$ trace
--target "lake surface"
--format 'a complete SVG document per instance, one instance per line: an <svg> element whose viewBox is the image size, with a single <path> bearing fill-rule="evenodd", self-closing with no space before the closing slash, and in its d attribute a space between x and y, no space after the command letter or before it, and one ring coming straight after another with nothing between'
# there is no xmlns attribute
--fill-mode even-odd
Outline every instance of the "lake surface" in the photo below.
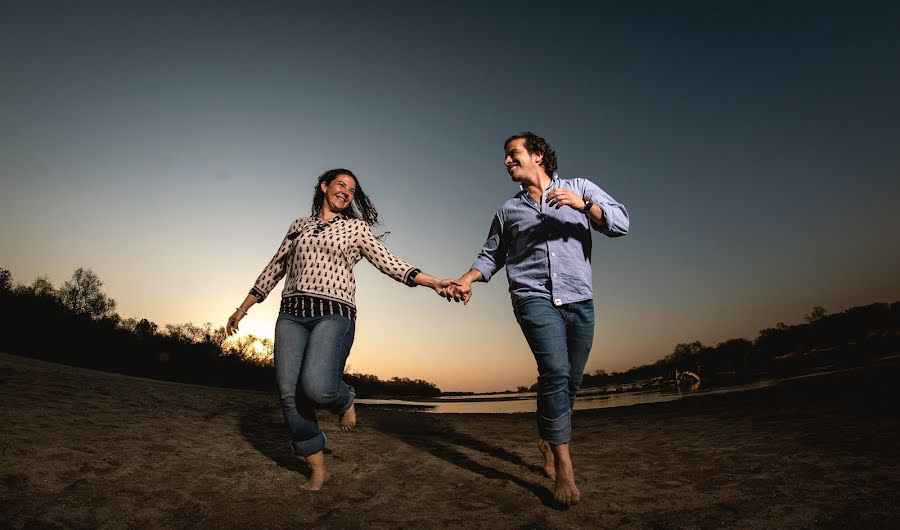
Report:
<svg viewBox="0 0 900 530"><path fill-rule="evenodd" d="M442 397L430 400L361 399L355 400L359 404L407 409L430 413L517 413L534 412L536 408L536 394L532 392L513 394L490 394ZM585 389L579 392L575 405L575 410L580 410L627 406L648 403L666 402L693 396L735 392L776 385L780 380L764 380L749 384L718 388L679 392L674 391L646 390L611 392L607 389Z"/></svg>

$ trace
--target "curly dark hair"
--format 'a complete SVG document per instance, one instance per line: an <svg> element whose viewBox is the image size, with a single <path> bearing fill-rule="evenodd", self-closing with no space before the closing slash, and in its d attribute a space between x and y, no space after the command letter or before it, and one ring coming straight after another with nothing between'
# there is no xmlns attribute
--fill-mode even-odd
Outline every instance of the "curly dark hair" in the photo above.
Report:
<svg viewBox="0 0 900 530"><path fill-rule="evenodd" d="M526 131L510 136L504 143L504 151L511 141L522 138L525 139L525 148L531 154L539 153L543 154L541 165L549 177L558 169L556 153L545 139L530 131Z"/></svg>
<svg viewBox="0 0 900 530"><path fill-rule="evenodd" d="M378 212L365 193L360 185L357 177L349 170L341 168L326 171L318 177L317 182L314 189L315 193L312 205L312 216L318 216L322 210L325 195L321 188L323 182L328 185L339 175L348 175L354 179L356 187L354 199L350 206L342 212L345 216L356 219L361 219L371 226L377 225L380 221Z"/></svg>

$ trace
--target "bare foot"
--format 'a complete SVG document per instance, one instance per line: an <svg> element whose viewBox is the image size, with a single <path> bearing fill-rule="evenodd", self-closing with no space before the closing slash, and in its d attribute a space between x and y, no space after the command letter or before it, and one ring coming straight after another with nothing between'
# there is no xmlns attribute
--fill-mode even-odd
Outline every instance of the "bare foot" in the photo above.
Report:
<svg viewBox="0 0 900 530"><path fill-rule="evenodd" d="M544 459L544 464L543 468L546 475L548 477L552 480L556 480L556 472L553 453L551 449L550 445L547 441L542 439L538 446Z"/></svg>
<svg viewBox="0 0 900 530"><path fill-rule="evenodd" d="M357 422L357 418L355 410L355 405L351 405L351 407L340 417L339 424L341 430L347 432L351 431L355 426Z"/></svg>
<svg viewBox="0 0 900 530"><path fill-rule="evenodd" d="M580 492L575 483L573 467L569 453L569 445L567 443L556 446L551 446L555 459L556 477L554 487L554 497L556 501L565 506L572 506L580 503Z"/></svg>
<svg viewBox="0 0 900 530"><path fill-rule="evenodd" d="M317 491L321 490L324 484L329 479L326 469L324 457L324 453L321 451L304 458L311 469L311 476L307 482L300 486L301 489L308 491Z"/></svg>

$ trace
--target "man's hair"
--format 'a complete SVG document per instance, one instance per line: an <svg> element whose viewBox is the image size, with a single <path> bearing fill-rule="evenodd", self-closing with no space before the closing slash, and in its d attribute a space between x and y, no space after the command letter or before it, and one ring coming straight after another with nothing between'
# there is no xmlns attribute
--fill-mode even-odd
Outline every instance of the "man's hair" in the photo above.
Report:
<svg viewBox="0 0 900 530"><path fill-rule="evenodd" d="M525 131L511 136L504 142L504 149L506 149L511 141L521 138L525 140L524 146L530 154L541 153L543 156L541 164L548 176L552 177L553 173L557 171L558 166L555 152L545 139L529 131Z"/></svg>

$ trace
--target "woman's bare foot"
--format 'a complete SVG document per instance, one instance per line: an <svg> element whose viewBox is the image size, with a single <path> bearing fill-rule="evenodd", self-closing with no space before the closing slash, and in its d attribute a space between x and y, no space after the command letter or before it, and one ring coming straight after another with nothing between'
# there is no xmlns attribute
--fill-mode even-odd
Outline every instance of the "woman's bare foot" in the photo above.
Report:
<svg viewBox="0 0 900 530"><path fill-rule="evenodd" d="M340 429L347 432L351 431L355 426L357 422L357 417L355 411L355 405L351 405L351 406L345 413L340 416L339 423Z"/></svg>
<svg viewBox="0 0 900 530"><path fill-rule="evenodd" d="M549 444L546 440L540 439L539 448L544 459L544 464L543 468L546 475L548 477L552 480L556 480L556 472L553 453Z"/></svg>
<svg viewBox="0 0 900 530"><path fill-rule="evenodd" d="M324 454L321 450L319 452L304 458L311 469L311 476L307 482L300 486L302 490L311 491L317 491L321 490L324 484L328 479L328 475L326 470Z"/></svg>
<svg viewBox="0 0 900 530"><path fill-rule="evenodd" d="M554 497L556 501L565 506L577 505L580 501L580 492L575 483L573 468L569 452L569 443L551 447L555 459L556 477L554 487Z"/></svg>

